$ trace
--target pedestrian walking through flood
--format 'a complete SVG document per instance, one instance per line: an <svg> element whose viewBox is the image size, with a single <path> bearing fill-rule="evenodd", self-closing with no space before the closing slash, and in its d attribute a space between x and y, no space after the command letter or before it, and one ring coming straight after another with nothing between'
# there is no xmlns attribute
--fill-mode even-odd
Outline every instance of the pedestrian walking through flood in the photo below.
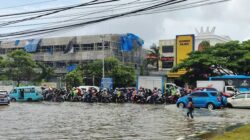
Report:
<svg viewBox="0 0 250 140"><path fill-rule="evenodd" d="M191 97L188 98L188 104L187 108L188 110L187 115L188 119L190 116L193 120L193 111L194 109L193 102Z"/></svg>

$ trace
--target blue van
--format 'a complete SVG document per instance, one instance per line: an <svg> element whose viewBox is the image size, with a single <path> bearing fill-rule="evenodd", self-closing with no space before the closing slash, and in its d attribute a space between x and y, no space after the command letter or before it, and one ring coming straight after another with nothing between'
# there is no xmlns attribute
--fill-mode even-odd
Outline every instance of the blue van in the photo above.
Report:
<svg viewBox="0 0 250 140"><path fill-rule="evenodd" d="M17 101L39 101L43 100L43 97L41 93L37 90L35 86L24 86L20 87L15 87L9 94L10 100L14 102Z"/></svg>

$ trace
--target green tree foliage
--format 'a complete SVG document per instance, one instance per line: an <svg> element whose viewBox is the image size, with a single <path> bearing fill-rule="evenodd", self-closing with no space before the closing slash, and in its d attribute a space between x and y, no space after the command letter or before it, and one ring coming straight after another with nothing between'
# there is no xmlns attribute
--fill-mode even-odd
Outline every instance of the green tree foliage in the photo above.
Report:
<svg viewBox="0 0 250 140"><path fill-rule="evenodd" d="M118 59L111 57L107 58L105 58L105 77L109 77L113 78L115 87L119 87L134 86L135 84L135 71L133 67L131 66L122 64ZM87 74L95 77L95 84L99 86L102 78L102 60L97 60L95 61L94 61L87 66Z"/></svg>
<svg viewBox="0 0 250 140"><path fill-rule="evenodd" d="M67 87L67 89L72 89L73 87L77 87L83 84L83 74L82 70L80 70L79 68L66 74L65 79Z"/></svg>
<svg viewBox="0 0 250 140"><path fill-rule="evenodd" d="M48 82L51 77L55 76L54 69L50 67L46 67L44 64L38 63L37 62L38 67L42 70L42 72L36 80L39 81L45 80L44 81Z"/></svg>
<svg viewBox="0 0 250 140"><path fill-rule="evenodd" d="M210 43L207 41L203 41L199 44L198 49L198 51L202 51L206 48L209 48L210 47Z"/></svg>
<svg viewBox="0 0 250 140"><path fill-rule="evenodd" d="M198 80L207 80L209 76L214 76L216 75L211 68L211 66L219 66L232 70L233 72L238 74L249 75L250 69L250 65L249 67L250 61L250 41L248 41L241 43L237 41L232 41L230 42L218 44L212 47L205 47L203 51L202 52L196 51L189 54L189 58L185 60L171 70L176 71L180 69L185 69L189 72L182 76L183 81L193 84Z"/></svg>
<svg viewBox="0 0 250 140"><path fill-rule="evenodd" d="M5 71L7 76L12 80L17 82L17 86L19 86L20 82L23 80L25 81L34 80L38 72L34 69L37 68L36 62L32 59L32 56L28 53L22 50L17 50L7 54L6 60L4 61Z"/></svg>

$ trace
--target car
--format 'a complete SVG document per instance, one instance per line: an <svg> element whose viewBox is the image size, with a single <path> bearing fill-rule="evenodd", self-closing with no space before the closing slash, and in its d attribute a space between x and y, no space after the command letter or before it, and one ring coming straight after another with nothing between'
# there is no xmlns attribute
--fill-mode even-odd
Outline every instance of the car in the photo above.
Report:
<svg viewBox="0 0 250 140"><path fill-rule="evenodd" d="M37 91L35 86L24 86L20 87L16 87L10 92L9 96L11 101L15 102L16 101L42 101L43 99L43 98L42 94L38 91Z"/></svg>
<svg viewBox="0 0 250 140"><path fill-rule="evenodd" d="M10 102L9 95L8 97L8 92L6 91L0 90L0 105L8 105Z"/></svg>
<svg viewBox="0 0 250 140"><path fill-rule="evenodd" d="M230 107L239 108L250 108L250 93L243 93L236 95L231 98L228 98L228 103L226 104Z"/></svg>
<svg viewBox="0 0 250 140"><path fill-rule="evenodd" d="M177 107L182 108L183 108L187 107L188 103L188 98L191 97L193 101L194 107L199 108L208 108L209 110L213 110L217 108L220 108L227 104L227 99L221 96L219 92L209 91L198 91L182 97L178 99L178 101L176 103Z"/></svg>
<svg viewBox="0 0 250 140"><path fill-rule="evenodd" d="M201 91L216 91L214 92L219 91L217 89L208 87L197 87L199 88L195 88L192 92Z"/></svg>

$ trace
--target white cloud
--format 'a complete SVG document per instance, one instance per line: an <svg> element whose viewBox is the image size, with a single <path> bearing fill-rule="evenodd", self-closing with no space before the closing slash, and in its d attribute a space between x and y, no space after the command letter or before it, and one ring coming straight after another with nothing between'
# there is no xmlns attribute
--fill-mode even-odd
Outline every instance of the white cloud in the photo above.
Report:
<svg viewBox="0 0 250 140"><path fill-rule="evenodd" d="M195 33L195 28L210 26L211 27L216 26L216 34L223 35L227 35L236 40L247 40L250 36L249 32L250 30L250 10L249 6L250 4L250 0L232 0L225 3L220 3L220 4L201 7L159 14L141 16L117 19L88 26L71 30L62 31L55 34L62 36L76 35L99 34L112 34L133 33L141 37L145 42L145 47L149 47L153 43L157 43L161 39L168 39L175 38L176 35L181 34L190 34ZM86 0L80 0L78 1L86 2Z"/></svg>
<svg viewBox="0 0 250 140"><path fill-rule="evenodd" d="M206 27L207 26L213 27L214 25L216 28L216 34L223 35L227 35L236 40L245 40L249 38L250 24L250 8L249 10L250 0L231 0L231 1L224 3L196 8L177 11L167 13L127 18L113 20L106 22L94 25L89 26L80 30L78 30L78 34L87 34L110 33L124 33L131 32L137 34L144 39L147 47L153 43L157 43L161 39L168 39L175 38L176 35L181 34L190 34L195 33L195 28L199 28L202 26Z"/></svg>

